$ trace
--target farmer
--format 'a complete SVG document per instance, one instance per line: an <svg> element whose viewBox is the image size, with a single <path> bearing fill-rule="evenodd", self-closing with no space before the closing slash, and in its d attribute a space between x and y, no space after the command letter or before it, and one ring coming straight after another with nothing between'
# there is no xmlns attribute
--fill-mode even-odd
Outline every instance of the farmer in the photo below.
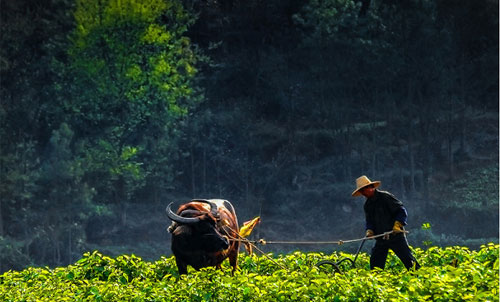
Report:
<svg viewBox="0 0 500 302"><path fill-rule="evenodd" d="M366 199L364 206L364 210L366 218L366 237L370 237L392 231L394 232L389 235L376 238L376 242L371 252L370 265L371 269L378 268L384 269L387 256L390 249L399 257L408 270L412 268L418 269L420 266L412 254L405 236L404 226L407 220L407 212L402 202L395 198L391 193L377 189L381 183L380 181L371 181L364 175L356 179L356 189L351 196L359 196L363 195Z"/></svg>

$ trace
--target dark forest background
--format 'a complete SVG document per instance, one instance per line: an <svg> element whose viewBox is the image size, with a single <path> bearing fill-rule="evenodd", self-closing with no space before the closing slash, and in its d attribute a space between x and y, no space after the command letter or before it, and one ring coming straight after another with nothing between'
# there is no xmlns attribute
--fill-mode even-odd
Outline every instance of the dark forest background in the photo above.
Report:
<svg viewBox="0 0 500 302"><path fill-rule="evenodd" d="M193 198L220 198L232 201L241 223L258 215L263 220L251 237L272 240L330 240L359 238L364 235L363 198L351 198L357 176L365 174L401 199L409 210L409 242L414 246L462 244L473 248L490 241L499 242L499 174L498 0L360 0L272 0L144 1L72 0L1 0L0 181L0 271L35 265L63 266L80 258L83 252L96 249L110 255L134 253L148 260L171 254L164 207L173 200L178 205ZM265 251L356 249L348 244L341 246L264 246Z"/></svg>

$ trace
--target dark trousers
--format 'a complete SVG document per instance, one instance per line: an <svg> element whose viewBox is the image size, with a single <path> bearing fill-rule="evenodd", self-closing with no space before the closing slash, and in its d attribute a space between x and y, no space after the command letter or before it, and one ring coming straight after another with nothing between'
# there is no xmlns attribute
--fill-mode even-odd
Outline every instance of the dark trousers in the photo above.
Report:
<svg viewBox="0 0 500 302"><path fill-rule="evenodd" d="M415 264L415 269L421 268L417 261L412 254L405 236L404 234L398 234L393 236L392 236L387 240L381 239L377 239L375 245L372 249L370 261L370 268L373 269L376 267L384 269L389 249L393 250L393 251L400 259L409 271Z"/></svg>

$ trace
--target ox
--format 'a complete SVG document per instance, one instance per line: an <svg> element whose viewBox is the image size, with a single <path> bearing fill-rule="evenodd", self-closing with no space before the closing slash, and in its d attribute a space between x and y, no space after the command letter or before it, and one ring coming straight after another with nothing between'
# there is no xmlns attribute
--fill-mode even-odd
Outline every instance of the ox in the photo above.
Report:
<svg viewBox="0 0 500 302"><path fill-rule="evenodd" d="M174 254L179 274L187 274L187 264L198 270L203 267L215 266L220 270L221 264L226 258L229 258L230 264L233 268L232 273L236 270L239 247L239 241L229 240L229 238L237 238L239 229L237 219L234 208L229 201L218 199L196 199L181 205L175 214L171 209L172 203L169 204L166 209L167 215L173 222L168 229L172 235L171 244L171 249Z"/></svg>

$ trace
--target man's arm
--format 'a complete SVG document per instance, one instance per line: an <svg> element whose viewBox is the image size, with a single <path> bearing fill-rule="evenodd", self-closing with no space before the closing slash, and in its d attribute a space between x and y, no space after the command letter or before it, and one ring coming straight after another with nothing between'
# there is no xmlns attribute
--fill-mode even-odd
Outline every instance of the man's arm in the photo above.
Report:
<svg viewBox="0 0 500 302"><path fill-rule="evenodd" d="M397 211L395 216L395 220L400 222L403 226L407 225L407 218L408 216L407 211L404 206L401 206Z"/></svg>
<svg viewBox="0 0 500 302"><path fill-rule="evenodd" d="M369 222L371 221L366 220L365 226L365 230L374 230L374 226L373 223Z"/></svg>
<svg viewBox="0 0 500 302"><path fill-rule="evenodd" d="M366 219L365 220L365 228L366 234L365 232L365 237L370 237L374 235L375 235L374 230L374 224L371 220L368 214L365 214Z"/></svg>
<svg viewBox="0 0 500 302"><path fill-rule="evenodd" d="M400 222L403 226L407 224L407 218L408 216L407 211L403 205L403 203L395 197L395 196L388 192L386 192L386 198L385 198L387 206L389 207L391 213L395 220Z"/></svg>
<svg viewBox="0 0 500 302"><path fill-rule="evenodd" d="M408 216L407 211L403 205L404 204L390 193L389 192L386 196L387 207L388 206L391 212L394 219L394 224L392 230L395 233L399 233L404 232L404 226L407 225L407 218Z"/></svg>

